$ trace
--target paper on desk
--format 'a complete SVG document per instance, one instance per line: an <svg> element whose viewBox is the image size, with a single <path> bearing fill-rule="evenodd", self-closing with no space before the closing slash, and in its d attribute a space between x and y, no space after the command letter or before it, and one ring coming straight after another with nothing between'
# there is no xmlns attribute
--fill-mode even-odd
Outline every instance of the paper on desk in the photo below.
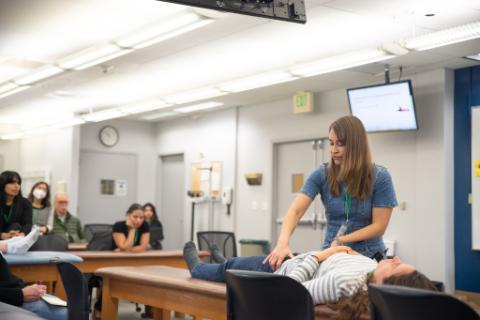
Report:
<svg viewBox="0 0 480 320"><path fill-rule="evenodd" d="M43 300L52 305L67 307L67 302L53 295L48 294L44 294L42 297Z"/></svg>

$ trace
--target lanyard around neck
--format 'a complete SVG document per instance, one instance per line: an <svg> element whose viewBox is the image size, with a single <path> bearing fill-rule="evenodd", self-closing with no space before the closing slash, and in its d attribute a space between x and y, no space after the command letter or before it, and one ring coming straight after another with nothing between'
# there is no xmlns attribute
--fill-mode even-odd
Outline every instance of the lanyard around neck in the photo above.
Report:
<svg viewBox="0 0 480 320"><path fill-rule="evenodd" d="M349 220L350 206L350 200L351 200L350 196L346 190L345 191L345 197L344 212L347 224Z"/></svg>
<svg viewBox="0 0 480 320"><path fill-rule="evenodd" d="M10 207L8 214L6 213L4 214L4 218L7 223L9 223L9 221L10 221L13 210L13 202L12 205Z"/></svg>
<svg viewBox="0 0 480 320"><path fill-rule="evenodd" d="M139 230L137 229L135 229L134 244L135 245L137 243L139 235Z"/></svg>

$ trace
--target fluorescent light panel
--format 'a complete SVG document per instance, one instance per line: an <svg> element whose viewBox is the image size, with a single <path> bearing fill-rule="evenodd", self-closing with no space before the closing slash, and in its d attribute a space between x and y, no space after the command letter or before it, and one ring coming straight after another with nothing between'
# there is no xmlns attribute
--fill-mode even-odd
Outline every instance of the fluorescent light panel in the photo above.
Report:
<svg viewBox="0 0 480 320"><path fill-rule="evenodd" d="M121 111L127 114L136 114L155 110L168 107L172 105L164 101L152 101L150 102L146 102L146 103L128 106L123 107L119 108Z"/></svg>
<svg viewBox="0 0 480 320"><path fill-rule="evenodd" d="M25 90L29 88L31 86L27 86L28 85L24 86L20 86L15 88L15 89L8 91L6 91L2 93L0 93L0 99L8 96Z"/></svg>
<svg viewBox="0 0 480 320"><path fill-rule="evenodd" d="M15 83L19 84L20 85L24 85L31 84L38 81L52 76L60 73L64 71L64 70L56 66L52 65L48 65L35 70L23 76L14 79Z"/></svg>
<svg viewBox="0 0 480 320"><path fill-rule="evenodd" d="M165 118L172 117L178 115L178 113L170 111L168 111L166 112L153 114L153 115L146 116L141 118L142 120L146 120L150 121L157 120Z"/></svg>
<svg viewBox="0 0 480 320"><path fill-rule="evenodd" d="M121 117L128 115L126 113L116 108L111 108L113 109L108 109L87 114L83 115L81 118L86 121L89 122L98 122Z"/></svg>
<svg viewBox="0 0 480 320"><path fill-rule="evenodd" d="M165 101L172 104L178 104L191 102L211 98L221 96L226 94L226 92L223 92L217 88L212 87L210 88L206 88L189 91L171 95L164 98Z"/></svg>
<svg viewBox="0 0 480 320"><path fill-rule="evenodd" d="M480 22L475 22L468 24L464 25L430 33L407 39L404 41L404 45L407 49L421 51L465 41L480 38Z"/></svg>
<svg viewBox="0 0 480 320"><path fill-rule="evenodd" d="M480 61L480 53L478 53L478 54L466 56L465 58L473 60Z"/></svg>
<svg viewBox="0 0 480 320"><path fill-rule="evenodd" d="M224 84L219 85L219 88L224 91L231 92L239 92L248 90L267 86L286 82L298 79L298 77L293 75L288 72L284 71L277 71L279 72L274 72L257 75L253 76L228 82Z"/></svg>
<svg viewBox="0 0 480 320"><path fill-rule="evenodd" d="M214 20L202 17L192 12L185 12L174 17L150 29L125 37L124 37L114 42L121 47L126 48L142 48L178 35L200 27L213 21Z"/></svg>
<svg viewBox="0 0 480 320"><path fill-rule="evenodd" d="M85 65L89 64L90 65L94 62L101 60L103 61L107 60L111 57L116 55L122 53L122 49L115 45L111 44L105 46L97 47L93 47L82 51L78 53L65 58L61 60L58 64L61 68L68 69L77 69L81 68ZM108 56L108 59L102 60L102 59ZM126 50L126 54L130 51Z"/></svg>
<svg viewBox="0 0 480 320"><path fill-rule="evenodd" d="M292 74L302 77L308 77L355 67L392 58L395 56L378 49L369 49L365 50L336 56L323 59L313 62L291 68L290 70Z"/></svg>
<svg viewBox="0 0 480 320"><path fill-rule="evenodd" d="M205 103L197 104L179 108L173 109L173 111L181 113L189 113L204 110L213 108L218 107L223 105L223 103L217 102L207 102Z"/></svg>

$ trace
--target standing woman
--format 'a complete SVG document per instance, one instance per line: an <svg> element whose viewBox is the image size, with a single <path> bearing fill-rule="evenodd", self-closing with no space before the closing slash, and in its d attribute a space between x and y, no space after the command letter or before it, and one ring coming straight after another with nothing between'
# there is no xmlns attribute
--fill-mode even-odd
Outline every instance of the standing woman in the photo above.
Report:
<svg viewBox="0 0 480 320"><path fill-rule="evenodd" d="M32 205L32 221L33 225L38 225L39 229L42 234L46 234L52 226L48 226L52 219L50 219L51 213L52 211L50 199L50 191L49 186L45 181L40 181L35 183L30 192L28 199Z"/></svg>
<svg viewBox="0 0 480 320"><path fill-rule="evenodd" d="M146 222L149 224L151 234L151 238L156 238L155 239L151 239L150 244L153 249L162 249L161 242L164 238L163 231L163 227L160 221L159 220L157 215L155 206L151 203L146 203L143 207ZM159 232L153 237L152 237L152 228L155 232ZM155 240L155 243L152 243L152 240Z"/></svg>
<svg viewBox="0 0 480 320"><path fill-rule="evenodd" d="M329 163L323 164L311 174L289 208L284 219L276 247L267 257L264 261L269 263L274 269L278 268L287 256L292 257L292 253L289 247L289 240L298 222L304 214L315 197L320 194L325 209L327 224L323 248L344 244L349 246L354 250L368 257L373 257L377 252L384 255L385 249L382 237L388 225L393 209L397 204L396 198L391 178L386 168L372 162L366 131L361 121L353 116L345 116L338 119L331 124L329 130L330 151L331 157Z"/></svg>
<svg viewBox="0 0 480 320"><path fill-rule="evenodd" d="M113 226L112 232L114 243L114 248L118 251L139 252L143 252L147 250L150 241L149 226L145 219L143 208L140 204L134 203L129 208L126 215L126 220L116 222Z"/></svg>
<svg viewBox="0 0 480 320"><path fill-rule="evenodd" d="M22 196L21 189L21 177L17 172L11 171L5 171L0 174L0 237L2 241L17 236L24 236L30 232L32 225L32 208L30 202Z"/></svg>

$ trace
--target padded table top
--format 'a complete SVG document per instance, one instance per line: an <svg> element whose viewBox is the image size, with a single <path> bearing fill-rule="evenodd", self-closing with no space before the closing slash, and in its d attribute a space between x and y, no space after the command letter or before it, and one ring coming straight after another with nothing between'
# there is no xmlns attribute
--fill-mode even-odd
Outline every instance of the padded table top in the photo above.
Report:
<svg viewBox="0 0 480 320"><path fill-rule="evenodd" d="M54 262L59 260L74 263L78 263L83 261L82 258L67 252L49 251L30 251L25 254L21 255L4 254L5 259L9 265L39 264L46 264Z"/></svg>

